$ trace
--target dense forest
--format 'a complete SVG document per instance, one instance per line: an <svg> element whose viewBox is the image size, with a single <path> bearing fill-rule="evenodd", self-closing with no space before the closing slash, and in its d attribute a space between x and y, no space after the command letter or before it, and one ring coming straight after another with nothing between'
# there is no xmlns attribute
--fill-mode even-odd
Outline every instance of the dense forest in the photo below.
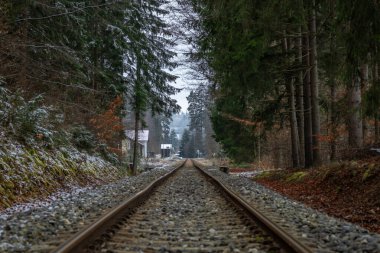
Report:
<svg viewBox="0 0 380 253"><path fill-rule="evenodd" d="M379 1L366 0L332 1L327 0L315 1L290 0L282 1L262 1L189 0L180 2L187 20L185 24L192 33L187 39L192 45L192 51L189 55L196 77L206 82L213 102L211 108L213 125L217 141L221 143L226 154L237 161L268 160L275 166L308 167L315 166L351 155L359 151L364 147L379 142L380 83L379 79L380 5ZM194 10L196 16L185 10Z"/></svg>
<svg viewBox="0 0 380 253"><path fill-rule="evenodd" d="M180 152L181 156L193 158L202 157L212 158L220 155L220 147L214 139L214 133L211 120L210 119L210 110L213 106L212 102L212 98L207 85L199 84L190 93L187 98L188 104L188 116L189 120L188 127L182 133L180 145Z"/></svg>
<svg viewBox="0 0 380 253"><path fill-rule="evenodd" d="M123 130L122 119L126 113L124 104L128 103L132 109L136 130L142 128L145 111L169 117L180 108L170 96L176 93L177 89L168 84L176 78L167 71L177 66L172 59L175 54L169 49L174 44L171 28L163 18L169 11L166 0L141 1L80 1L64 0L62 1L1 1L0 40L1 63L0 67L1 97L1 126L6 132L10 129L17 138L25 142L43 142L47 145L62 145L58 140L70 140L80 148L96 152L106 144L104 151L118 156L120 152L120 138Z"/></svg>
<svg viewBox="0 0 380 253"><path fill-rule="evenodd" d="M87 151L105 154L109 158L120 154L120 139L124 126L122 120L129 113L136 131L145 126L147 114L152 114L153 120L163 121L168 126L170 116L180 110L172 96L180 90L168 85L177 78L169 72L178 65L173 59L175 53L172 49L179 37L189 45L186 64L190 66L193 80L197 85L188 97L190 121L187 134L197 145L191 148L209 156L219 149L213 138L220 143L224 153L235 161L267 160L275 166L310 167L349 156L365 147L379 142L379 126L380 88L379 73L380 13L378 1L304 1L300 0L266 1L185 0L181 1L156 0L142 1L5 1L1 1L0 37L1 129L23 143L36 143L47 146L70 144ZM170 141L170 129L160 129L160 136L154 139ZM181 21L170 22L169 13L181 16Z"/></svg>
<svg viewBox="0 0 380 253"><path fill-rule="evenodd" d="M58 251L98 250L103 252L122 250L158 252L196 251L221 252L281 252L290 250L310 252L380 252L380 236L380 218L380 0L0 0L0 252L50 252L75 233L79 237L60 247ZM254 224L247 221L246 210L260 213L257 222L253 212L249 215ZM96 232L90 236L75 231Z"/></svg>
<svg viewBox="0 0 380 253"><path fill-rule="evenodd" d="M137 1L106 1L96 0L86 1L64 0L20 1L0 0L0 207L7 207L16 201L27 199L32 195L41 196L54 192L61 187L114 181L124 175L126 166L121 161L121 141L124 137L124 120L128 114L133 114L135 131L143 127L147 112L166 119L180 109L172 97L178 90L168 84L177 78L168 72L177 66L173 59L175 53L171 49L174 44L173 29L164 18L170 11L169 1L163 0ZM136 151L132 173L136 173L138 161Z"/></svg>

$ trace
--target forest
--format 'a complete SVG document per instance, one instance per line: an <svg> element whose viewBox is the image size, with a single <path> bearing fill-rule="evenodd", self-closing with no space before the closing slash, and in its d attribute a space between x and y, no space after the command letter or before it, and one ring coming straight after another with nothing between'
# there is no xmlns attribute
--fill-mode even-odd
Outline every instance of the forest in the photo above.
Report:
<svg viewBox="0 0 380 253"><path fill-rule="evenodd" d="M369 0L287 0L281 1L241 0L237 1L219 0L189 0L181 1L186 19L185 25L189 31L188 42L193 46L189 56L193 77L207 87L208 95L207 101L215 138L221 147L222 154L230 159L229 165L233 173L241 174L281 194L328 214L360 225L379 234L380 208L380 155L380 80L379 76L380 48L380 2ZM361 248L355 249L334 249L338 252L359 252ZM191 9L195 15L186 10Z"/></svg>
<svg viewBox="0 0 380 253"><path fill-rule="evenodd" d="M0 7L0 181L0 206L7 207L32 195L46 195L67 184L79 184L107 182L120 178L125 174L125 166L120 158L121 152L121 140L124 136L125 127L123 120L127 115L134 118L134 128L136 132L145 125L143 118L148 112L166 118L179 111L179 106L171 96L177 93L177 89L168 84L177 78L168 72L178 64L172 59L175 54L171 49L175 41L173 28L163 18L171 11L167 0L140 1L75 1L71 0L55 1L22 1L0 0ZM132 173L136 173L138 161L137 152L134 152Z"/></svg>
<svg viewBox="0 0 380 253"><path fill-rule="evenodd" d="M380 0L43 0L0 0L0 252L50 252L66 237L90 224L111 210L118 210L117 219L104 215L114 222L127 213L123 223L137 213L136 231L121 240L147 248L156 237L156 251L166 252L160 243L208 252L220 252L222 247L233 252L235 246L244 247L261 244L272 253L268 240L273 233L259 235L239 214L239 210L264 210L274 222L302 240L314 240L315 251L354 252L379 252L380 238L380 23ZM102 236L101 247L108 246L102 241L126 224L106 227L103 222L96 222ZM176 98L185 93L187 108L181 108ZM240 231L252 233L245 244ZM229 223L244 224L235 230ZM230 202L243 205L236 209ZM221 188L230 198L224 199Z"/></svg>
<svg viewBox="0 0 380 253"><path fill-rule="evenodd" d="M198 31L188 38L193 47L190 57L195 75L207 84L212 101L210 108L212 121L216 139L222 146L225 153L231 158L237 161L252 161L256 159L269 161L276 167L314 167L354 155L379 143L380 78L379 74L380 12L380 1L359 1L355 0L343 1L318 0L309 1L297 0L275 1L237 1L212 0L208 1L181 1L187 8L192 9L197 15L186 15L188 30Z"/></svg>
<svg viewBox="0 0 380 253"><path fill-rule="evenodd" d="M103 150L113 156L121 152L118 140L122 133L122 120L128 111L137 129L143 127L146 112L169 118L180 110L172 96L180 90L168 84L177 78L169 72L179 64L172 59L176 54L172 49L179 37L191 46L186 55L192 78L198 83L189 96L190 129L201 153L211 155L212 151L206 152L204 143L211 143L215 137L225 155L236 161L268 160L276 167L311 167L348 157L379 142L379 35L379 3L375 1L304 1L300 0L274 1L204 1L188 0L173 2L163 0L149 1L15 1L1 1L1 59L0 74L2 100L1 125L5 132L9 132L24 143L37 141L45 145L51 145L71 139L77 147L95 151ZM165 18L172 10L182 16L180 23L167 22ZM87 136L92 136L97 144L84 143ZM214 143L210 150L217 150ZM125 104L132 109L126 111Z"/></svg>
<svg viewBox="0 0 380 253"><path fill-rule="evenodd" d="M190 47L185 54L190 77L196 84L188 97L190 122L189 133L195 143L185 151L194 157L195 150L207 156L218 153L238 162L266 161L275 167L314 167L360 153L363 148L374 147L379 141L380 82L379 77L379 3L375 1L304 1L300 0L274 1L203 1L199 0L169 1L165 0L145 1L12 1L3 0L1 4L0 37L1 64L0 69L1 95L1 126L4 132L9 133L23 143L37 143L48 146L68 142L80 149L116 158L121 153L119 140L122 135L124 118L129 117L135 131L144 127L147 114L162 115L158 120L165 121L180 110L173 96L180 90L170 85L177 77L169 72L180 64L174 60L173 48L180 39ZM181 17L178 21L170 21L168 15L172 12Z"/></svg>
<svg viewBox="0 0 380 253"><path fill-rule="evenodd" d="M25 143L38 142L44 145L60 146L63 142L67 141L86 151L103 153L113 156L120 154L120 146L118 142L122 134L122 119L126 113L124 104L128 103L132 107L137 129L141 127L145 111L168 116L180 109L175 100L171 98L178 90L167 83L177 78L166 71L175 67L176 63L171 58L176 54L169 49L173 43L172 32L163 18L169 11L161 7L169 1L77 1L1 1L0 42L1 65L0 70L1 92L1 126L6 133L10 132L18 139Z"/></svg>
<svg viewBox="0 0 380 253"><path fill-rule="evenodd" d="M120 252L380 252L380 0L44 0L0 0L0 252Z"/></svg>

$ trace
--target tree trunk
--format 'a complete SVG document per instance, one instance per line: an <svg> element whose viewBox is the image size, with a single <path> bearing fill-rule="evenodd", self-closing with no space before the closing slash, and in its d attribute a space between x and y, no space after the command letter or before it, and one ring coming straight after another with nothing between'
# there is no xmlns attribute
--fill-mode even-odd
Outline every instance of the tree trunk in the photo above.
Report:
<svg viewBox="0 0 380 253"><path fill-rule="evenodd" d="M302 44L302 31L301 27L298 28L299 36L297 40L297 45L298 53L297 58L298 64L300 69L298 75L298 82L296 88L296 100L297 120L298 132L299 136L299 140L300 146L299 144L300 152L300 165L303 166L304 164L305 151L304 148L304 117L303 84L303 70L301 69L303 65L302 60L303 55Z"/></svg>
<svg viewBox="0 0 380 253"><path fill-rule="evenodd" d="M280 157L279 148L277 145L274 150L273 155L274 167L276 168L280 168L280 164L279 157Z"/></svg>
<svg viewBox="0 0 380 253"><path fill-rule="evenodd" d="M304 141L305 167L308 168L313 165L313 151L312 146L313 142L312 137L312 126L311 107L311 103L310 80L310 72L309 49L309 39L307 35L303 37L303 65L305 69L305 73L303 79L303 83L304 105Z"/></svg>
<svg viewBox="0 0 380 253"><path fill-rule="evenodd" d="M21 43L16 43L20 46L15 48L18 52L17 54L20 59L18 59L20 62L20 67L18 71L18 76L16 80L17 85L22 87L22 89L26 90L30 90L30 86L29 77L33 73L30 68L32 65L30 62L29 47L27 46L30 42L29 31L31 25L29 21L26 21L21 23L18 29L18 33L19 39ZM25 17L30 17L30 11L27 6L26 9L21 13Z"/></svg>
<svg viewBox="0 0 380 253"><path fill-rule="evenodd" d="M360 69L361 90L361 95L365 94L365 92L368 86L368 78L369 68L368 64L363 64ZM368 127L366 120L366 118L364 114L362 114L362 120L363 140L363 144L365 144L366 137L367 133Z"/></svg>
<svg viewBox="0 0 380 253"><path fill-rule="evenodd" d="M348 106L351 110L349 115L348 122L349 137L348 138L350 148L361 148L363 144L363 134L361 114L361 84L360 75L356 73L353 77L351 88L349 88L348 101Z"/></svg>
<svg viewBox="0 0 380 253"><path fill-rule="evenodd" d="M213 137L215 135L213 130L211 120L208 114L207 114L205 118L205 144L207 149L207 153L209 157L211 157L219 151L218 144Z"/></svg>
<svg viewBox="0 0 380 253"><path fill-rule="evenodd" d="M293 167L295 168L299 168L300 166L300 146L298 130L296 113L295 100L294 84L294 79L292 78L288 78L287 83L287 87L289 98L288 102L289 104L289 109L291 130L292 150L292 157Z"/></svg>
<svg viewBox="0 0 380 253"><path fill-rule="evenodd" d="M294 85L294 79L288 72L285 77L286 87L288 95L289 117L290 124L291 128L291 139L292 157L292 161L293 167L297 168L300 167L300 155L298 127L297 123L296 108L295 96ZM288 52L288 47L289 43L287 40L286 36L286 32L284 32L283 47L284 53Z"/></svg>
<svg viewBox="0 0 380 253"><path fill-rule="evenodd" d="M320 131L319 98L319 84L318 71L317 50L316 27L316 7L315 0L311 3L313 4L311 12L311 18L309 23L310 39L310 61L311 67L310 72L310 76L311 84L310 82L311 92L312 118L313 144L313 165L317 165L317 166L321 164L320 143L320 135L321 135Z"/></svg>
<svg viewBox="0 0 380 253"><path fill-rule="evenodd" d="M374 116L375 118L375 142L376 144L379 143L379 113L378 111L380 108L375 108L376 112ZM374 69L373 73L374 77L374 85L378 86L379 84L379 72L378 65L376 62L374 65Z"/></svg>
<svg viewBox="0 0 380 253"><path fill-rule="evenodd" d="M332 138L330 144L330 161L332 161L336 160L337 150L336 141L337 135L338 137L337 128L337 120L336 103L336 99L337 95L335 83L332 83L330 87L331 102L330 105L330 134Z"/></svg>
<svg viewBox="0 0 380 253"><path fill-rule="evenodd" d="M133 162L132 175L136 175L137 173L138 148L138 135L140 119L140 116L142 104L140 91L141 87L141 82L140 84L141 79L140 66L140 60L141 59L137 58L136 75L136 79L134 87L134 111L135 115L134 134L134 143Z"/></svg>
<svg viewBox="0 0 380 253"><path fill-rule="evenodd" d="M378 116L379 118L379 113L375 113L375 144L378 144L379 142L379 123Z"/></svg>
<svg viewBox="0 0 380 253"><path fill-rule="evenodd" d="M138 150L138 144L139 128L140 114L137 109L135 113L135 118L134 135L134 145L133 158L133 162L132 175L136 175L137 173L137 168Z"/></svg>
<svg viewBox="0 0 380 253"><path fill-rule="evenodd" d="M91 78L91 83L94 94L95 94L95 90L97 89L97 72L99 67L98 64L99 59L98 52L98 45L96 44L93 45L92 53ZM91 21L92 27L92 36L93 36L97 39L99 36L99 30L98 19L97 15L94 15L96 16L93 16ZM95 11L96 14L98 13L98 12L97 8Z"/></svg>

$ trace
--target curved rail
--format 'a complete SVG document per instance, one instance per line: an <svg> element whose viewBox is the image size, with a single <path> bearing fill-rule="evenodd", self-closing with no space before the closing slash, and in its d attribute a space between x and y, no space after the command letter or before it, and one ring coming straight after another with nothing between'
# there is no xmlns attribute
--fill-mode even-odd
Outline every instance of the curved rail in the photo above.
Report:
<svg viewBox="0 0 380 253"><path fill-rule="evenodd" d="M146 199L153 190L171 176L179 169L184 166L187 160L170 172L164 175L156 180L150 184L144 189L122 203L104 215L99 220L80 231L73 236L69 240L62 244L57 249L52 252L57 253L61 253L80 252L86 248L90 245L100 236L105 233L108 229L112 227L116 221L120 219L141 203L145 199Z"/></svg>
<svg viewBox="0 0 380 253"><path fill-rule="evenodd" d="M240 197L237 193L225 186L222 182L211 175L206 171L196 162L192 160L195 167L204 175L208 178L216 185L239 207L243 209L250 218L261 224L263 229L264 229L274 237L280 245L281 244L288 252L305 253L311 253L314 251L308 247L285 231L282 227L279 226L274 223L261 212L257 209L249 204L247 201Z"/></svg>

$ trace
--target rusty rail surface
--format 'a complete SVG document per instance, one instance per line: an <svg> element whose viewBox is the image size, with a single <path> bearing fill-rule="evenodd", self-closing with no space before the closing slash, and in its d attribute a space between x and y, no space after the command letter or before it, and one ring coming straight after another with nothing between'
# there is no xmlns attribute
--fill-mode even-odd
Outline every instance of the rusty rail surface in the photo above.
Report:
<svg viewBox="0 0 380 253"><path fill-rule="evenodd" d="M135 208L143 202L157 186L161 185L164 181L174 174L177 170L184 166L187 160L186 160L170 172L162 176L147 186L147 187L108 212L98 220L94 223L85 228L77 233L67 241L60 245L57 249L52 252L57 253L63 253L82 252L89 246L93 243L109 229L119 220L123 217L127 215Z"/></svg>
<svg viewBox="0 0 380 253"><path fill-rule="evenodd" d="M247 215L252 219L260 224L261 224L262 228L272 235L275 239L287 252L306 253L310 253L314 252L314 251L292 236L288 233L281 227L273 222L260 211L256 208L251 205L245 200L238 195L237 193L230 189L219 180L214 177L205 170L201 168L198 162L193 161L194 167L198 169L204 176L208 178L216 185L220 188L225 195L229 198L239 207L244 210Z"/></svg>

